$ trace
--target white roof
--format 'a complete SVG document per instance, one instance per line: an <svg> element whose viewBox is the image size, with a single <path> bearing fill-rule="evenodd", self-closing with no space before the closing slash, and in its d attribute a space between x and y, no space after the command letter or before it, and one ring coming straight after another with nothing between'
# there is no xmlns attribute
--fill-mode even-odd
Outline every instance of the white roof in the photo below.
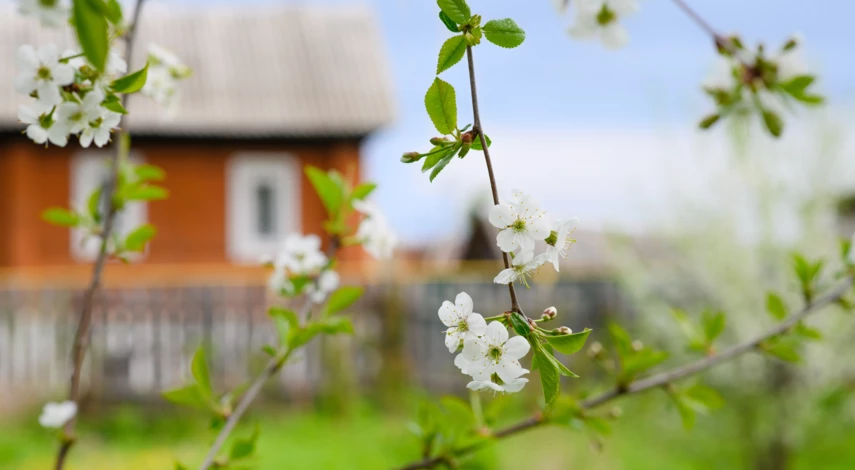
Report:
<svg viewBox="0 0 855 470"><path fill-rule="evenodd" d="M128 107L131 113L124 125L134 134L229 137L326 136L355 136L364 135L389 122L393 116L390 79L382 42L371 10L363 6L308 6L199 7L193 8L156 4L145 6L131 64L132 71L140 68L146 59L148 44L153 43L172 51L193 69L193 75L181 84L181 99L176 116L167 120L155 104L143 96L132 96ZM74 44L69 27L61 31L42 28L36 20L19 16L12 5L0 5L0 129L18 129L17 108L28 99L16 94L14 88L16 51L21 44L39 45L55 42L62 50Z"/></svg>

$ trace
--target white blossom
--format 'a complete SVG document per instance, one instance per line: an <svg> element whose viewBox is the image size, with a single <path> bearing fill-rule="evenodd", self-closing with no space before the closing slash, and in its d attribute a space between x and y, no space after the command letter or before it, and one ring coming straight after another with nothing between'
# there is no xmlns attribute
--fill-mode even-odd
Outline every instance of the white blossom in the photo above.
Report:
<svg viewBox="0 0 855 470"><path fill-rule="evenodd" d="M360 240L364 249L375 259L390 259L398 242L397 235L393 232L386 219L377 206L368 201L356 200L353 204L354 208L365 216L361 222L355 235L356 239Z"/></svg>
<svg viewBox="0 0 855 470"><path fill-rule="evenodd" d="M77 100L67 101L59 105L56 110L56 120L66 126L70 134L76 134L88 127L90 122L95 121L101 117L103 112L101 105L104 99L103 93L99 90L95 89L86 94L82 100Z"/></svg>
<svg viewBox="0 0 855 470"><path fill-rule="evenodd" d="M22 105L19 107L18 118L22 123L27 124L26 136L38 144L44 144L48 141L53 144L62 147L66 146L68 139L68 132L62 123L58 123L49 117L50 112L49 108L45 108L44 104L37 101L34 106Z"/></svg>
<svg viewBox="0 0 855 470"><path fill-rule="evenodd" d="M622 47L628 42L628 34L620 22L622 18L638 10L637 0L572 0L571 5L575 7L574 25L568 30L571 36L578 39L585 39L598 38L606 47L614 49Z"/></svg>
<svg viewBox="0 0 855 470"><path fill-rule="evenodd" d="M34 17L40 21L42 25L49 27L58 27L62 26L67 22L69 15L69 11L67 6L63 0L19 0L19 10L22 15Z"/></svg>
<svg viewBox="0 0 855 470"><path fill-rule="evenodd" d="M119 126L121 118L121 114L106 109L102 107L98 107L97 111L99 115L95 120L89 121L79 136L80 145L85 148L89 147L93 141L99 147L103 147L110 139L111 131Z"/></svg>
<svg viewBox="0 0 855 470"><path fill-rule="evenodd" d="M41 426L48 428L59 428L63 426L77 414L77 404L72 401L65 401L60 403L50 402L45 404L41 414L38 419Z"/></svg>
<svg viewBox="0 0 855 470"><path fill-rule="evenodd" d="M556 271L559 271L559 258L566 259L566 252L573 243L575 243L575 239L569 238L574 230L577 219L572 218L565 221L556 221L556 241L552 244L547 243L546 251L547 261L552 263Z"/></svg>
<svg viewBox="0 0 855 470"><path fill-rule="evenodd" d="M146 83L140 92L161 106L165 108L167 117L174 117L180 97L178 82L190 76L190 70L173 52L151 43L148 52L149 69Z"/></svg>
<svg viewBox="0 0 855 470"><path fill-rule="evenodd" d="M320 251L321 241L317 235L312 234L304 236L299 234L290 234L282 241L282 246L277 258L276 264L286 269L291 273L297 275L308 275L320 270L327 264L327 257Z"/></svg>
<svg viewBox="0 0 855 470"><path fill-rule="evenodd" d="M333 270L325 270L319 275L317 280L313 283L308 285L305 290L310 299L315 303L320 303L324 301L328 295L338 288L340 281L339 274Z"/></svg>
<svg viewBox="0 0 855 470"><path fill-rule="evenodd" d="M290 293L294 291L294 284L289 280L288 275L284 267L280 265L275 265L273 272L268 280L268 288L272 291L278 294L283 291Z"/></svg>
<svg viewBox="0 0 855 470"><path fill-rule="evenodd" d="M509 339L508 331L502 323L494 321L487 326L484 335L479 338L468 338L464 343L463 355L465 359L469 361L466 372L477 382L492 381L507 384L529 372L520 365L519 360L529 352L530 346L525 338L518 336Z"/></svg>
<svg viewBox="0 0 855 470"><path fill-rule="evenodd" d="M497 244L503 252L511 252L518 248L523 252L530 252L534 250L536 240L542 240L548 237L550 233L549 224L545 217L545 211L541 210L537 202L531 197L518 190L512 190L513 200L509 203L501 203L491 208L489 215L489 221L494 226L501 229L497 237Z"/></svg>
<svg viewBox="0 0 855 470"><path fill-rule="evenodd" d="M527 278L541 267L548 260L548 253L542 253L536 256L531 252L523 252L515 256L511 264L510 268L502 270L494 279L494 282L500 284L509 284L520 279L527 287Z"/></svg>
<svg viewBox="0 0 855 470"><path fill-rule="evenodd" d="M74 80L75 74L74 68L67 64L60 63L56 45L49 44L40 47L37 51L32 45L22 45L17 52L17 61L21 71L16 80L15 85L17 92L26 95L37 92L39 101L49 106L59 105L62 101L60 87L71 84Z"/></svg>
<svg viewBox="0 0 855 470"><path fill-rule="evenodd" d="M461 292L456 296L454 305L449 301L444 301L438 312L439 317L443 324L449 328L446 331L445 346L452 352L456 351L460 345L468 339L473 339L484 334L487 327L486 323L482 316L477 313L473 313L473 302L470 296L466 292Z"/></svg>
<svg viewBox="0 0 855 470"><path fill-rule="evenodd" d="M490 390L501 393L515 393L521 391L524 386L528 382L527 378L519 377L510 381L498 383L490 380L480 381L472 381L467 384L467 388L471 390L478 391Z"/></svg>
<svg viewBox="0 0 855 470"><path fill-rule="evenodd" d="M803 75L807 74L809 70L800 46L802 40L800 35L792 39L794 43L793 47L787 49L780 52L772 59L775 63L777 67L777 76L778 80L785 82L797 76Z"/></svg>

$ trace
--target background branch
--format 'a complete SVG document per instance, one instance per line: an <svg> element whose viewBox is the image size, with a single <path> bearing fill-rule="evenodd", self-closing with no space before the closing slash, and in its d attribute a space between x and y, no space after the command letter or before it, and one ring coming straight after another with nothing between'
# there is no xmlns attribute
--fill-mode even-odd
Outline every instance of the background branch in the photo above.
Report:
<svg viewBox="0 0 855 470"><path fill-rule="evenodd" d="M271 358L262 371L255 379L241 398L233 413L229 415L225 424L218 434L198 470L207 470L214 464L217 454L233 431L244 414L267 382L280 371L293 351L290 347L284 354ZM327 251L328 258L333 259L341 244L338 236L332 236ZM298 316L301 320L307 318L314 303L308 296Z"/></svg>
<svg viewBox="0 0 855 470"><path fill-rule="evenodd" d="M673 382L699 373L720 364L727 362L756 349L764 341L787 332L808 316L831 304L838 302L852 286L853 280L852 276L847 276L821 296L815 299L799 311L767 331L746 342L728 348L719 353L673 369L632 382L623 387L616 387L579 403L580 409L588 409L600 406L624 395L632 395L649 389L661 387ZM541 413L510 426L496 431L492 435L494 439L502 439L547 423ZM410 470L431 468L445 461L448 456L437 456L419 461L400 468L399 470ZM453 451L454 456L472 453L492 441L485 441Z"/></svg>
<svg viewBox="0 0 855 470"><path fill-rule="evenodd" d="M126 132L120 128L114 134L112 140L113 153L110 159L110 173L102 189L102 195L108 200L101 237L101 244L93 268L91 281L84 294L76 332L74 337L72 351L72 373L70 381L69 400L79 405L80 397L80 383L83 364L89 344L92 312L97 291L100 287L105 264L109 255L108 248L109 241L114 229L116 209L113 203L113 197L116 189L119 163L128 149L122 142ZM64 466L68 454L76 439L75 433L76 415L65 424L63 431L64 435L56 456L55 469L61 470ZM129 64L136 34L136 26L145 0L137 0L126 38L124 61ZM127 108L127 93L122 98L123 107Z"/></svg>

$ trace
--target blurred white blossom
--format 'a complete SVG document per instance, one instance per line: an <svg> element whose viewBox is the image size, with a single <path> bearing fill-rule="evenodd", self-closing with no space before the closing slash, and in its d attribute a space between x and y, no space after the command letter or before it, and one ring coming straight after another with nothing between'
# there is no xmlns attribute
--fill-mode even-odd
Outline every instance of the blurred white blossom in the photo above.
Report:
<svg viewBox="0 0 855 470"><path fill-rule="evenodd" d="M578 39L589 39L598 38L606 47L614 49L624 46L628 41L628 34L619 21L638 10L638 0L574 0L570 3L575 12L574 23L569 30L571 36Z"/></svg>
<svg viewBox="0 0 855 470"><path fill-rule="evenodd" d="M38 19L42 25L49 27L59 27L65 25L69 17L69 8L64 0L19 0L19 11L22 15L32 17Z"/></svg>
<svg viewBox="0 0 855 470"><path fill-rule="evenodd" d="M40 425L46 428L59 428L63 426L77 414L77 404L72 401L65 401L60 403L52 402L46 403L43 408L42 412L38 419Z"/></svg>
<svg viewBox="0 0 855 470"><path fill-rule="evenodd" d="M559 271L559 258L566 259L567 254L566 252L569 248L576 240L570 237L575 228L577 219L573 218L564 221L560 220L556 222L556 236L553 242L552 235L548 238L546 250L547 257L547 261L552 263L556 271Z"/></svg>
<svg viewBox="0 0 855 470"><path fill-rule="evenodd" d="M340 276L336 271L329 269L322 272L314 283L310 284L306 287L306 292L310 299L315 303L320 303L324 301L328 295L337 289L340 283Z"/></svg>
<svg viewBox="0 0 855 470"><path fill-rule="evenodd" d="M174 117L180 98L180 94L178 85L180 81L190 76L191 71L173 52L151 43L148 50L148 57L149 69L147 75L147 80L141 91L142 94L150 98L165 109L167 117Z"/></svg>
<svg viewBox="0 0 855 470"><path fill-rule="evenodd" d="M62 103L62 97L60 91L60 87L71 84L76 76L73 66L59 62L59 55L55 44L47 44L36 50L32 45L22 45L17 52L17 63L22 70L16 79L15 86L18 93L29 95L36 91L39 101L48 106L54 106Z"/></svg>
<svg viewBox="0 0 855 470"><path fill-rule="evenodd" d="M398 242L397 236L392 230L384 216L376 205L368 201L362 201L358 200L353 203L354 208L364 215L355 235L355 239L359 240L365 250L375 259L391 259Z"/></svg>

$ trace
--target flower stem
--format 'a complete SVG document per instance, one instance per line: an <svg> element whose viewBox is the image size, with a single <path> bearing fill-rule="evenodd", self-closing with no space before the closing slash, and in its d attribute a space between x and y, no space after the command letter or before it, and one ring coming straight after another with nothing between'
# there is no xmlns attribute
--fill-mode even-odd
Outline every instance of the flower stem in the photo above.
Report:
<svg viewBox="0 0 855 470"><path fill-rule="evenodd" d="M485 424L484 420L481 400L479 392L474 390L470 390L470 405L472 409L475 420L475 424L478 429L482 428Z"/></svg>
<svg viewBox="0 0 855 470"><path fill-rule="evenodd" d="M100 286L104 268L108 257L108 244L114 228L117 209L113 204L109 204L105 214L100 246L93 268L91 281L84 294L80 314L72 348L72 372L70 380L69 399L80 406L80 385L83 363L89 344L92 313L96 294ZM127 157L128 147L122 143L125 131L118 129L113 137L113 153L111 157L110 174L102 189L103 194L111 196L106 200L111 201L117 187L118 171L120 161ZM76 417L72 417L63 428L64 437L57 452L54 468L58 470L63 469L69 452L76 441L75 429ZM134 43L136 26L145 0L137 0L128 33L124 57L125 61L129 64ZM121 99L126 108L127 94Z"/></svg>
<svg viewBox="0 0 855 470"><path fill-rule="evenodd" d="M499 200L498 191L486 137L481 123L476 84L472 46L467 46L466 50L470 83L471 94L473 113L473 130L478 136L480 140L488 172L494 205L500 204ZM513 282L507 284L511 301L511 310L523 314L517 298ZM503 252L502 255L505 269L510 269L510 259L508 253Z"/></svg>

